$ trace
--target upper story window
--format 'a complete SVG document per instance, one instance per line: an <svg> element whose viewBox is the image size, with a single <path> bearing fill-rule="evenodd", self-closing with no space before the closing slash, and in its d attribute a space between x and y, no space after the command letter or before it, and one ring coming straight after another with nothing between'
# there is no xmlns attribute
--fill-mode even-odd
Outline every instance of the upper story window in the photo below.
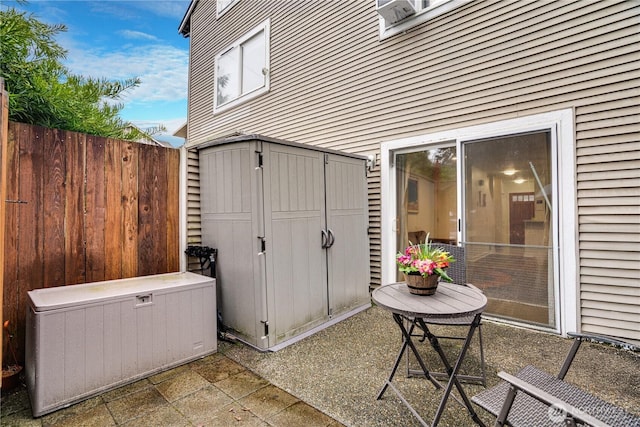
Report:
<svg viewBox="0 0 640 427"><path fill-rule="evenodd" d="M217 15L218 19L220 17L234 6L239 0L217 0Z"/></svg>
<svg viewBox="0 0 640 427"><path fill-rule="evenodd" d="M402 32L447 12L463 4L467 3L472 0L375 0L376 4L376 9L379 15L379 32L380 40Z"/></svg>
<svg viewBox="0 0 640 427"><path fill-rule="evenodd" d="M269 87L269 21L268 19L239 39L233 44L224 49L215 57L215 74L214 113L231 107L268 91Z"/></svg>

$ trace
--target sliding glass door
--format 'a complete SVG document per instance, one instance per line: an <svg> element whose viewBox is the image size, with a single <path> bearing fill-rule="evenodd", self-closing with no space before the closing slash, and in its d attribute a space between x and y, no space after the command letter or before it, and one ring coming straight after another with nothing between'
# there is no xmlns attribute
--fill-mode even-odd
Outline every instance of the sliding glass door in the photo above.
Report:
<svg viewBox="0 0 640 427"><path fill-rule="evenodd" d="M555 299L553 271L552 174L551 135L549 131L531 133L465 142L462 146L464 157L463 237L467 262L467 277L469 281L484 291L489 300L487 312L502 317L555 327Z"/></svg>
<svg viewBox="0 0 640 427"><path fill-rule="evenodd" d="M489 299L488 314L498 317L555 328L557 296L554 277L553 224L553 199L552 184L554 159L551 129L476 140L454 140L436 145L426 145L395 154L396 234L397 250L402 250L409 242L416 243L427 237L434 242L459 244L465 248L467 281L482 289Z"/></svg>

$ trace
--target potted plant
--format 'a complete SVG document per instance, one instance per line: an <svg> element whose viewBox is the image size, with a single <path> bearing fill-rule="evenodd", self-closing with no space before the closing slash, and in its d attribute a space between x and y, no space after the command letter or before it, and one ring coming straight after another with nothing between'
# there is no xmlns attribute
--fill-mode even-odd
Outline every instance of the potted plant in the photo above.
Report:
<svg viewBox="0 0 640 427"><path fill-rule="evenodd" d="M3 325L3 344L6 340L7 345L3 348L10 350L8 355L3 352L3 357L8 360L10 357L12 362L2 363L2 380L1 387L3 392L9 391L17 387L20 383L19 377L23 368L18 362L13 341L14 337L9 328L9 320L6 320Z"/></svg>
<svg viewBox="0 0 640 427"><path fill-rule="evenodd" d="M413 244L409 241L409 246L402 252L397 252L396 261L400 271L404 273L409 290L412 294L423 295L432 295L436 292L438 281L441 279L451 283L453 281L447 274L445 270L450 264L455 261L451 254L446 251L441 247L434 246L429 240L428 234L424 243Z"/></svg>

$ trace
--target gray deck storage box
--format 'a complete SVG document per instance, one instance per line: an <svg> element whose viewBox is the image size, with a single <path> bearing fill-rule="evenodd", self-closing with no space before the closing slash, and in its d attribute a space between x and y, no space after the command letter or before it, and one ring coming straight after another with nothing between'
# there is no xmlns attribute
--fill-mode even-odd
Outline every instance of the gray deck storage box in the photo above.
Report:
<svg viewBox="0 0 640 427"><path fill-rule="evenodd" d="M202 236L203 244L218 248L217 273L220 308L224 325L231 328L240 339L261 350L276 350L304 336L369 306L369 255L366 159L360 156L253 135L246 135L215 142L199 148Z"/></svg>
<svg viewBox="0 0 640 427"><path fill-rule="evenodd" d="M28 292L30 306L27 311L26 350L26 380L34 416L39 416L124 384L217 351L215 279L192 273L169 273L157 275L35 290Z"/></svg>

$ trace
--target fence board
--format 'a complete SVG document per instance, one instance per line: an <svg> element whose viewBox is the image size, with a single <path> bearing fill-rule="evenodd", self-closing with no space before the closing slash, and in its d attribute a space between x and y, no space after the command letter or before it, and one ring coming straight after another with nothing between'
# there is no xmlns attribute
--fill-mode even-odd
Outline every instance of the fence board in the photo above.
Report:
<svg viewBox="0 0 640 427"><path fill-rule="evenodd" d="M10 320L15 328L19 359L23 359L26 302L28 290L49 286L71 285L84 282L177 271L179 267L178 219L179 215L179 151L157 147L10 122L3 167L7 169L6 194L5 213L3 318Z"/></svg>
<svg viewBox="0 0 640 427"><path fill-rule="evenodd" d="M63 134L60 130L49 129L45 130L44 146L44 164L48 166L43 169L44 183L44 251L45 255L44 262L44 276L43 287L50 287L65 283L65 253L64 249L65 231L65 193L64 182L66 174L66 164L64 156L64 147Z"/></svg>
<svg viewBox="0 0 640 427"><path fill-rule="evenodd" d="M154 200L152 201L153 217L153 231L162 230L161 226L166 227L167 221L167 207L160 204L160 200L166 200L168 195L167 168L167 150L154 149L154 157L157 157L157 162L154 163L155 177L148 177L148 179L153 179L154 185ZM166 232L161 232L156 234L153 240L154 251L158 254L166 252L167 243L167 236ZM165 257L154 256L154 271L161 271L167 269L167 261Z"/></svg>
<svg viewBox="0 0 640 427"><path fill-rule="evenodd" d="M138 241L137 243L139 225L138 218L138 144L132 143L128 143L123 146L122 165L122 209L123 231L124 232L122 250L122 276L125 278L138 276Z"/></svg>
<svg viewBox="0 0 640 427"><path fill-rule="evenodd" d="M122 160L121 149L122 145L118 140L108 139L106 141L105 181L106 203L109 208L105 211L105 280L110 280L122 277L122 241L123 237L122 228L122 211L120 208L122 201Z"/></svg>
<svg viewBox="0 0 640 427"><path fill-rule="evenodd" d="M147 275L156 269L156 258L157 249L155 245L159 236L154 236L152 233L155 223L156 207L152 202L157 198L158 184L154 177L157 177L159 162L158 150L141 150L139 154L140 155L139 162L147 166L139 171L139 203L138 207L139 211L139 243L140 262L138 266L138 275Z"/></svg>
<svg viewBox="0 0 640 427"><path fill-rule="evenodd" d="M86 263L86 283L105 280L105 237L104 233L105 225L105 189L104 185L105 179L105 143L106 139L93 136L88 136L86 142L86 174L85 209Z"/></svg>
<svg viewBox="0 0 640 427"><path fill-rule="evenodd" d="M179 209L166 209L167 218L166 223L166 241L167 245L165 252L167 253L165 270L169 271L178 271L180 267L180 260L179 255L180 251L179 232ZM175 206L179 207L180 171L180 158L176 155L167 155L167 186L168 190L167 195L167 200L171 200L175 201Z"/></svg>
<svg viewBox="0 0 640 427"><path fill-rule="evenodd" d="M19 149L18 167L19 171L18 191L20 203L18 203L18 226L17 247L18 251L17 262L18 274L16 292L14 296L17 311L15 327L19 328L23 325L26 311L27 296L26 292L31 289L43 287L43 275L44 264L43 260L44 242L43 230L44 226L44 219L41 213L42 208L44 148L42 142L44 138L44 129L40 127L29 127L20 132L21 139ZM17 347L22 348L24 344L24 334L15 333ZM5 290L8 285L5 281Z"/></svg>
<svg viewBox="0 0 640 427"><path fill-rule="evenodd" d="M66 166L65 187L66 192L65 197L66 202L65 211L65 284L76 284L85 282L86 275L85 268L85 256L84 243L85 239L83 222L84 216L84 189L85 171L84 167L85 151L85 136L74 132L68 132L65 141Z"/></svg>

